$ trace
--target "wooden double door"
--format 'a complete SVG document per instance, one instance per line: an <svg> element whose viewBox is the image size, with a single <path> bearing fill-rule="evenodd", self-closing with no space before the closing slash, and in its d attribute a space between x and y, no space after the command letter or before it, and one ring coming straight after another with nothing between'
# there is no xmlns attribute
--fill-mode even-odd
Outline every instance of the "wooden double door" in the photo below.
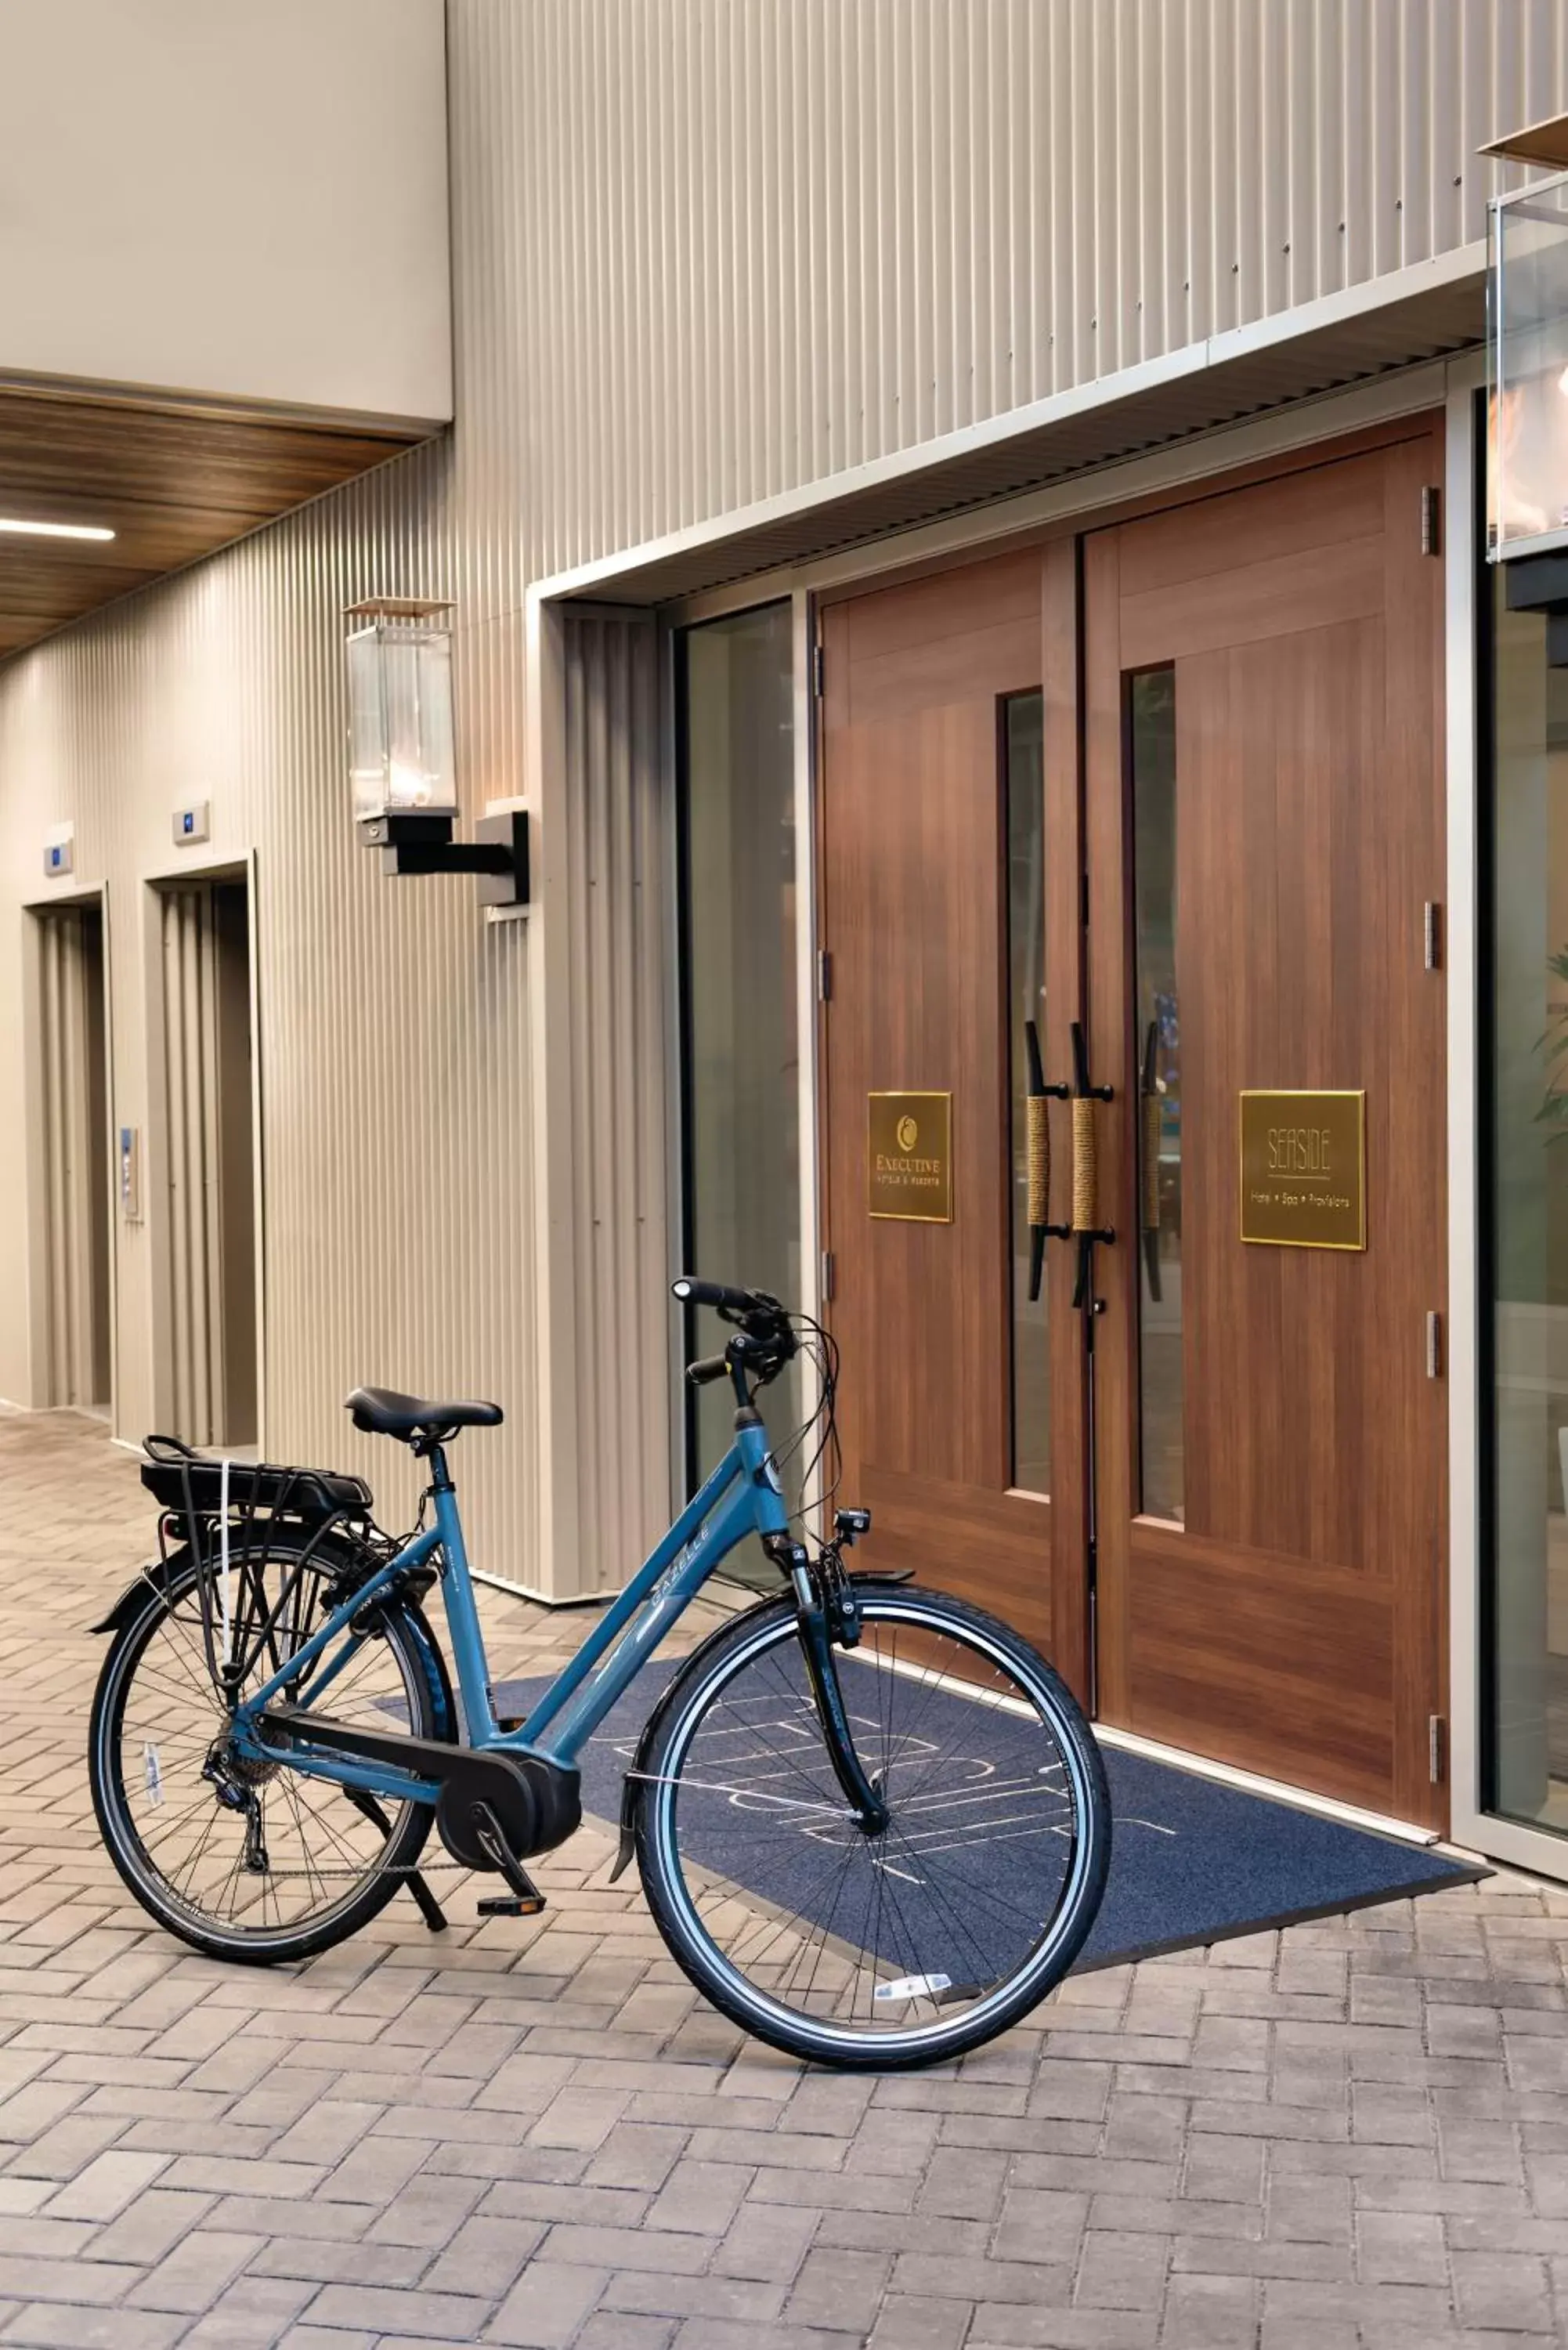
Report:
<svg viewBox="0 0 1568 2350"><path fill-rule="evenodd" d="M1016 1622L1111 1724L1413 1821L1441 1825L1446 1528L1444 1002L1441 972L1440 567L1423 548L1423 494L1442 478L1438 425L1425 421L1102 528L829 604L822 618L823 1204L842 1378L843 1493L874 1511L868 1561L907 1565Z"/></svg>

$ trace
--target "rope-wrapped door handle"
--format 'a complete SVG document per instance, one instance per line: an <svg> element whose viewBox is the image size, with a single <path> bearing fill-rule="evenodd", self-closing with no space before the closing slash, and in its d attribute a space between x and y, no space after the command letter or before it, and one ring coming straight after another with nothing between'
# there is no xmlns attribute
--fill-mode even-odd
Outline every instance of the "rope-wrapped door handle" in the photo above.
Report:
<svg viewBox="0 0 1568 2350"><path fill-rule="evenodd" d="M1074 1071L1072 1096L1073 1176L1073 1210L1072 1231L1078 1243L1078 1263L1072 1304L1075 1309L1099 1312L1101 1302L1091 1297L1092 1253L1095 1242L1112 1243L1116 1236L1114 1228L1101 1224L1099 1208L1097 1133L1094 1104L1114 1100L1114 1087L1089 1083L1086 1039L1082 1024L1075 1020L1071 1029Z"/></svg>
<svg viewBox="0 0 1568 2350"><path fill-rule="evenodd" d="M1042 1284L1045 1242L1048 1237L1069 1238L1072 1227L1049 1222L1051 1154L1048 1105L1049 1098L1068 1098L1070 1090L1066 1084L1046 1085L1036 1023L1025 1021L1028 1086L1025 1099L1026 1125L1026 1211L1032 1242L1028 1296L1031 1303L1038 1301Z"/></svg>

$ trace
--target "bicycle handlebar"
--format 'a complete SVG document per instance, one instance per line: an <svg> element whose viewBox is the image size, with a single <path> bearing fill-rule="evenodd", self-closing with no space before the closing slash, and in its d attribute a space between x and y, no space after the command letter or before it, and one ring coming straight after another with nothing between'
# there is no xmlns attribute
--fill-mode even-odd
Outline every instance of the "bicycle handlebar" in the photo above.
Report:
<svg viewBox="0 0 1568 2350"><path fill-rule="evenodd" d="M775 1301L763 1299L759 1294L683 1274L672 1284L672 1295L680 1301L698 1305L708 1305L736 1315L754 1311L761 1303L772 1304Z"/></svg>
<svg viewBox="0 0 1568 2350"><path fill-rule="evenodd" d="M687 1378L698 1387L731 1375L742 1382L750 1378L758 1387L770 1383L795 1354L797 1346L787 1308L769 1293L743 1289L684 1274L671 1283L672 1295L683 1304L711 1306L739 1330L722 1353L688 1365Z"/></svg>

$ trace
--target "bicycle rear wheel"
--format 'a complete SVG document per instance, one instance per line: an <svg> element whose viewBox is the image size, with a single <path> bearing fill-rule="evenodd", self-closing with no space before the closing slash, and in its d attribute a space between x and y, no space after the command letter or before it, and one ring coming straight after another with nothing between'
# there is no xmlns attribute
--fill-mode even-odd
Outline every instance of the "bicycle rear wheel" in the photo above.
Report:
<svg viewBox="0 0 1568 2350"><path fill-rule="evenodd" d="M383 1807L329 1781L277 1764L245 1765L226 1752L228 1714L213 1679L203 1637L201 1578L194 1559L187 1553L121 1627L106 1658L94 1700L89 1736L89 1776L98 1819L110 1857L138 1902L160 1923L203 1953L257 1964L307 1959L365 1926L391 1898L419 1857L433 1820L430 1807L410 1801ZM331 1688L332 1716L435 1739L452 1734L427 1640L402 1609L377 1613L354 1657ZM305 1640L337 1603L345 1561L334 1546L281 1530L245 1571L254 1580L246 1599L262 1621L287 1590L283 1621L245 1683L252 1690Z"/></svg>
<svg viewBox="0 0 1568 2350"><path fill-rule="evenodd" d="M1089 1931L1103 1893L1110 1854L1110 1800L1097 1748L1076 1703L1055 1672L1015 1633L978 1609L943 1595L858 1582L865 1627L857 1648L835 1652L857 1752L890 1809L885 1833L863 1833L837 1784L812 1703L792 1602L774 1601L734 1620L694 1656L668 1695L645 1760L635 1824L643 1883L657 1922L678 1964L718 2008L757 2037L807 2061L891 2070L953 2057L985 2043L1025 2015L1066 1972Z"/></svg>

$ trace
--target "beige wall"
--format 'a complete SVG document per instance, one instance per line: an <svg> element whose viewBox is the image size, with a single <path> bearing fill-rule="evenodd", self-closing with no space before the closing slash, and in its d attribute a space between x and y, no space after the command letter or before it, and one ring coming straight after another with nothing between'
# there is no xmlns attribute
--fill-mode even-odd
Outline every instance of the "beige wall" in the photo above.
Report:
<svg viewBox="0 0 1568 2350"><path fill-rule="evenodd" d="M462 1444L487 1564L566 1592L618 1577L632 1534L667 1499L658 1274L664 1247L667 1070L651 1002L661 982L663 784L645 736L650 675L597 622L567 632L551 771L527 775L524 598L529 581L888 452L1155 352L1449 248L1480 233L1483 138L1568 103L1568 0L1364 0L1251 8L1219 0L451 0L449 14L458 419L455 433L0 669L0 980L16 1005L45 827L75 819L78 875L109 884L116 1118L147 1123L146 874L170 868L169 810L184 795L211 798L216 851L256 854L265 1146L268 1445L391 1471L391 1450L349 1440L337 1401L356 1378L490 1389L510 1406L507 1429ZM350 834L344 774L340 607L389 590L455 597L464 806L529 787L543 807L545 908L524 923L484 927L466 880L385 881ZM16 1017L0 1018L0 1395L29 1400L24 1058ZM120 1229L118 1328L120 1428L140 1435L153 1407L149 1234ZM550 1383L535 1376L539 1333L550 1336Z"/></svg>
<svg viewBox="0 0 1568 2350"><path fill-rule="evenodd" d="M16 0L4 10L0 42L0 370L438 421L452 415L443 0Z"/></svg>

